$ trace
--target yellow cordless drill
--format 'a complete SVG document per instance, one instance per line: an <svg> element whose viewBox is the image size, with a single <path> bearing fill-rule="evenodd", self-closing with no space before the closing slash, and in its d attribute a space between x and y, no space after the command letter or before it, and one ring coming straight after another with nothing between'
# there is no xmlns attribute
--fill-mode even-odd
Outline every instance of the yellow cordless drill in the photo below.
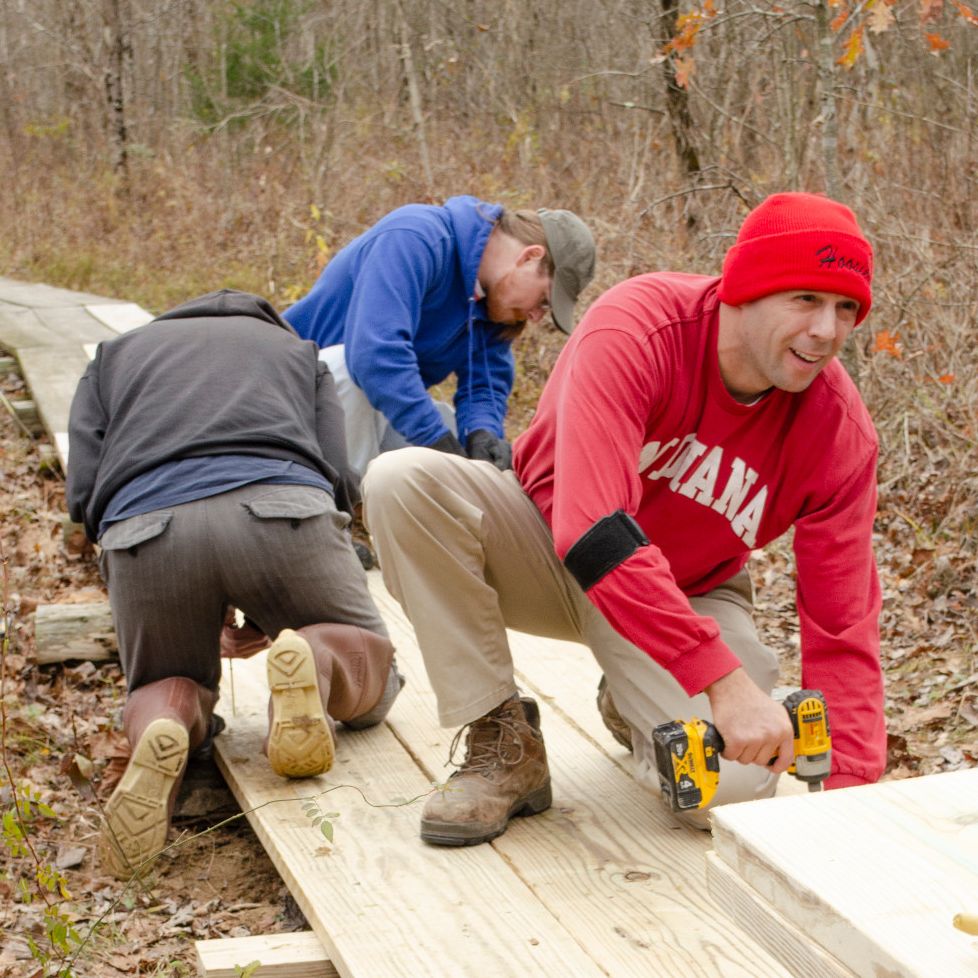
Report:
<svg viewBox="0 0 978 978"><path fill-rule="evenodd" d="M672 810L678 812L703 808L711 801L719 783L720 755L724 749L723 739L712 723L694 717L688 721L674 721L659 725L653 731L653 741L661 791ZM799 690L788 696L783 703L792 722L795 760L787 772L808 784L809 791L819 791L831 768L831 742L826 704L822 692L815 690Z"/></svg>

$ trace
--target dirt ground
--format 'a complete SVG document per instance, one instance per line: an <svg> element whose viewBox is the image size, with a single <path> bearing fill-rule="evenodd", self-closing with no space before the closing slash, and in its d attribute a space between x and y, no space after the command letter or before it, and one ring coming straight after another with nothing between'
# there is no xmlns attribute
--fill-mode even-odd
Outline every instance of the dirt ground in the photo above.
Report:
<svg viewBox="0 0 978 978"><path fill-rule="evenodd" d="M2 682L3 718L0 792L4 836L0 840L0 978L33 978L56 973L57 946L76 946L55 927L53 943L46 935L45 914L54 908L84 943L71 974L111 978L123 975L195 975L192 940L303 929L305 921L243 818L199 836L234 809L204 769L189 775L185 789L198 788L174 829L186 842L163 858L149 878L129 888L100 873L94 853L106 767L121 742L118 727L125 686L117 663L38 666L34 658L33 614L38 604L102 599L104 594L92 551L73 552L61 537L65 490L60 472L44 465L41 449L45 442L26 435L3 404L0 408L0 513L5 634ZM978 760L978 676L975 591L953 586L963 576L953 553L926 548L908 550L903 501L882 496L876 544L884 595L883 650L890 735L889 779L973 766ZM782 651L784 681L798 681L798 644L790 548L787 543L753 560L759 622L766 642ZM25 818L29 847L18 841L11 784L34 799ZM27 396L16 369L0 373L0 388L6 400ZM61 872L64 889L54 880L51 893L35 882L38 865Z"/></svg>

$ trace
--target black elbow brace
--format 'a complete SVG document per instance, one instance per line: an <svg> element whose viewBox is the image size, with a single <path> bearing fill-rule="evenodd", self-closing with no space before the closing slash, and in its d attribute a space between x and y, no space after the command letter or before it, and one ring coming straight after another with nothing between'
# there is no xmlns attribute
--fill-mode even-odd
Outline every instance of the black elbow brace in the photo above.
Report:
<svg viewBox="0 0 978 978"><path fill-rule="evenodd" d="M648 545L649 541L636 520L621 509L599 520L576 541L564 557L564 565L585 592L597 583L608 573L632 555L639 547Z"/></svg>

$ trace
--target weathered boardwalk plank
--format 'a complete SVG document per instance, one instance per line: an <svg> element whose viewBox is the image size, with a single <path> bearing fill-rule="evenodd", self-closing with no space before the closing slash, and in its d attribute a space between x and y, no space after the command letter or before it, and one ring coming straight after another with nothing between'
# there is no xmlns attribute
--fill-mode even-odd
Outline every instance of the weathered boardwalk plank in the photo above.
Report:
<svg viewBox="0 0 978 978"><path fill-rule="evenodd" d="M68 449L67 426L70 405L77 383L98 343L150 320L152 315L133 303L120 302L94 295L12 280L0 276L0 346L18 358L26 382L32 392L43 424L53 438L62 467L66 466Z"/></svg>

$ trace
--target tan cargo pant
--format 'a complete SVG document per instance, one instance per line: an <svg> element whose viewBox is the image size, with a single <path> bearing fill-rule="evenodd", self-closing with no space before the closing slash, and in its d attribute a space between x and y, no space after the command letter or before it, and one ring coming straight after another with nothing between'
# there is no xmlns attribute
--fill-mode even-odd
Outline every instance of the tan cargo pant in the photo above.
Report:
<svg viewBox="0 0 978 978"><path fill-rule="evenodd" d="M370 464L363 485L366 521L378 551L386 586L403 607L416 632L443 726L459 726L482 716L517 690L506 628L588 645L605 674L617 709L632 728L637 777L657 792L658 784L650 731L661 722L694 716L711 718L707 695L690 698L670 674L613 629L555 555L550 529L512 471L502 472L487 462L476 462L414 446L379 456ZM778 678L777 656L760 642L752 618L751 584L745 571L706 595L690 598L694 610L717 620L723 637L760 688L770 693ZM713 805L773 795L778 779L760 766L724 762Z"/></svg>

